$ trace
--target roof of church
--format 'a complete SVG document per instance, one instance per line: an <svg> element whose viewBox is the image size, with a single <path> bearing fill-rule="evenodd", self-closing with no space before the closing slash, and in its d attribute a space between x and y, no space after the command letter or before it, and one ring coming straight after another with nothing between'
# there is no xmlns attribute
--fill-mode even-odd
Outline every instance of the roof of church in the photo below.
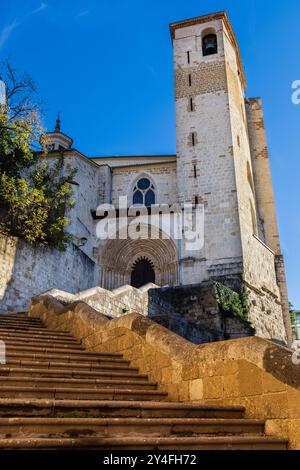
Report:
<svg viewBox="0 0 300 470"><path fill-rule="evenodd" d="M123 156L118 155L112 156L108 156L92 157L93 160L104 159L127 159L134 158L132 159L147 158L176 158L176 155L174 154L161 154L157 155L121 155Z"/></svg>
<svg viewBox="0 0 300 470"><path fill-rule="evenodd" d="M115 169L120 168L131 167L135 166L136 167L150 165L152 163L156 165L165 164L176 162L176 155L155 155L133 156L122 156L100 157L93 158L87 156L75 148L70 149L63 149L64 155L70 157L74 157L78 156L91 164L95 166L107 165L108 166ZM55 158L62 152L57 150L52 151L48 151L46 154L42 151L38 152L40 154L40 158ZM122 163L122 160L129 160L131 163Z"/></svg>
<svg viewBox="0 0 300 470"><path fill-rule="evenodd" d="M118 168L116 167L137 166L146 165L148 164L171 163L176 161L176 154L170 155L139 155L117 156L97 157L93 157L92 161L98 165L107 165L111 167Z"/></svg>

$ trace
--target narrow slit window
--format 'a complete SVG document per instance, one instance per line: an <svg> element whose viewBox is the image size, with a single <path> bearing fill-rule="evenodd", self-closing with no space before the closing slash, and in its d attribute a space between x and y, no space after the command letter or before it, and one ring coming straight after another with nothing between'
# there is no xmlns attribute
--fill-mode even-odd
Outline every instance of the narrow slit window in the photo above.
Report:
<svg viewBox="0 0 300 470"><path fill-rule="evenodd" d="M191 88L192 84L192 78L190 73L189 75L189 85Z"/></svg>
<svg viewBox="0 0 300 470"><path fill-rule="evenodd" d="M243 105L241 105L241 111L243 119L244 123L245 121L245 115Z"/></svg>
<svg viewBox="0 0 300 470"><path fill-rule="evenodd" d="M250 209L252 222L252 226L253 234L257 236L258 234L257 220L256 215L253 204L252 203L250 199Z"/></svg>
<svg viewBox="0 0 300 470"><path fill-rule="evenodd" d="M187 51L187 61L189 65L190 63L190 51Z"/></svg>
<svg viewBox="0 0 300 470"><path fill-rule="evenodd" d="M195 205L198 205L199 204L199 200L198 196L196 196L194 197L195 203Z"/></svg>
<svg viewBox="0 0 300 470"><path fill-rule="evenodd" d="M194 107L193 98L190 98L190 111L194 111Z"/></svg>
<svg viewBox="0 0 300 470"><path fill-rule="evenodd" d="M195 135L193 131L192 134L192 145L195 146Z"/></svg>
<svg viewBox="0 0 300 470"><path fill-rule="evenodd" d="M196 180L197 176L197 168L195 164L194 166L194 177Z"/></svg>

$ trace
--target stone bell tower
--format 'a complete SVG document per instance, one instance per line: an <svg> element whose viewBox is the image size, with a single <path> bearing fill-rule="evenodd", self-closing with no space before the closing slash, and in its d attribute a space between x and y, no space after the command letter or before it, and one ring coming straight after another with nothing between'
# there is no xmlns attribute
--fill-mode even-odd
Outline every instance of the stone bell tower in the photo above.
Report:
<svg viewBox="0 0 300 470"><path fill-rule="evenodd" d="M176 115L177 135L177 182L179 201L183 203L199 203L205 206L205 244L200 253L188 254L182 247L182 275L184 284L199 282L209 279L219 279L236 286L239 280L247 286L250 292L251 307L250 318L260 335L285 342L287 337L288 323L283 321L284 295L275 267L280 249L272 187L271 174L267 179L268 209L272 214L272 223L267 219L266 228L262 213L266 213L266 199L262 194L263 190L260 169L255 163L255 153L252 143L256 141L254 119L244 94L246 83L239 48L233 29L225 12L212 14L170 24L174 53ZM272 226L272 246L265 229ZM252 135L250 140L248 126L250 116Z"/></svg>

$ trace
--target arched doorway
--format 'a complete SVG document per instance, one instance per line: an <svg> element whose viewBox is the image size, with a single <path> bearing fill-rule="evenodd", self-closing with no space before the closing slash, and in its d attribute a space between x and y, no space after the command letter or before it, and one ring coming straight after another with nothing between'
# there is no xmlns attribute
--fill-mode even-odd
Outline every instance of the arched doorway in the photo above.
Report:
<svg viewBox="0 0 300 470"><path fill-rule="evenodd" d="M139 285L151 282L159 286L174 285L178 285L178 253L177 246L173 240L169 238L141 239L136 240L124 237L125 238L110 239L106 241L100 242L98 250L99 276L98 285L104 289L113 290L125 285L132 285L132 276L136 263L142 259L147 260L151 264L152 270L147 266L146 274L139 276L142 278L138 283L135 277L134 284ZM148 225L145 225L148 233Z"/></svg>
<svg viewBox="0 0 300 470"><path fill-rule="evenodd" d="M146 258L142 258L137 260L134 265L131 274L131 285L136 288L139 288L149 283L155 284L155 273L154 268L150 260Z"/></svg>

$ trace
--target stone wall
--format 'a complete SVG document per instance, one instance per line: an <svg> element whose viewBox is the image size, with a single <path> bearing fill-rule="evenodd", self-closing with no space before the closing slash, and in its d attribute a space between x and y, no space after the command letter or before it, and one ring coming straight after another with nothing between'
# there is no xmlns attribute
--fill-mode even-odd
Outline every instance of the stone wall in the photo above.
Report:
<svg viewBox="0 0 300 470"><path fill-rule="evenodd" d="M252 159L253 173L255 184L256 195L258 211L263 221L263 225L265 240L267 244L276 254L280 254L281 252L277 222L273 189L268 148L267 145L266 134L264 122L264 115L262 107L262 101L259 97L255 99L246 99L247 120L250 146Z"/></svg>
<svg viewBox="0 0 300 470"><path fill-rule="evenodd" d="M68 331L89 351L105 353L122 353L125 359L130 361L132 366L139 368L140 373L148 374L150 380L159 383L159 389L168 393L171 401L224 405L244 405L246 409L246 417L266 420L266 434L289 439L290 449L300 449L300 367L293 364L291 351L262 339L255 337L205 345L195 346L159 325L137 314L128 315L111 321L85 304L78 302L66 307L50 297L45 296L32 300L29 316L41 318L49 328L61 331Z"/></svg>
<svg viewBox="0 0 300 470"><path fill-rule="evenodd" d="M176 169L176 164L172 162L173 163L161 163L157 164L153 163L148 165L139 165L128 167L113 168L112 177L112 193L111 197L113 205L118 206L120 197L128 196L128 205L132 206L133 190L137 180L143 177L150 178L154 185L156 196L156 204L172 204L177 202Z"/></svg>
<svg viewBox="0 0 300 470"><path fill-rule="evenodd" d="M226 315L221 310L218 303L215 288L213 283L209 281L196 285L164 288L160 289L151 289L149 292L149 305L148 316L177 334L196 344L206 343L241 337L254 335L255 331L247 322L231 314ZM156 307L161 305L163 308L161 311Z"/></svg>
<svg viewBox="0 0 300 470"><path fill-rule="evenodd" d="M66 168L75 168L77 172L74 178L76 185L73 186L74 190L74 197L76 201L75 206L68 215L70 219L70 224L67 228L68 232L80 239L84 238L88 241L80 248L93 262L93 249L97 244L95 222L90 211L97 208L103 197L103 192L106 188L102 186L104 181L100 177L100 170L98 166L89 159L81 156L75 152L64 159ZM106 183L109 185L109 181Z"/></svg>
<svg viewBox="0 0 300 470"><path fill-rule="evenodd" d="M60 288L72 292L76 292L94 285L94 279L95 265L81 250L72 245L69 246L65 252L61 252L56 249L34 247L21 240L4 238L0 238L0 312L11 311L26 310L31 297L54 288Z"/></svg>
<svg viewBox="0 0 300 470"><path fill-rule="evenodd" d="M92 216L91 211L96 209L103 200L103 198L109 188L109 180L108 176L109 172L105 168L101 168L90 159L84 156L75 150L71 150L64 154L64 170L68 172L71 170L76 170L72 186L73 190L73 196L76 202L74 208L66 214L70 221L66 230L79 240L83 238L87 241L80 248L91 260L95 261L93 257L94 248L97 244L95 222ZM50 165L54 164L59 154L55 153L49 153L46 158ZM104 177L108 179L106 185L104 183Z"/></svg>
<svg viewBox="0 0 300 470"><path fill-rule="evenodd" d="M137 289L129 285L123 286L112 291L97 287L85 290L76 294L72 294L56 289L47 292L48 295L67 305L68 303L78 301L83 301L88 305L109 318L118 318L126 314L138 311L141 315L147 316L149 309L149 290L158 287L152 284L148 284L147 286Z"/></svg>
<svg viewBox="0 0 300 470"><path fill-rule="evenodd" d="M88 305L109 318L116 318L136 312L166 327L170 330L194 343L199 344L253 335L255 330L246 322L239 318L229 314L225 315L220 309L217 301L215 289L212 281L196 286L191 286L167 288L163 288L150 284L140 289L136 289L129 285L110 291L98 287L84 291L74 295L58 290L51 290L46 294L66 304L78 301L83 301Z"/></svg>

